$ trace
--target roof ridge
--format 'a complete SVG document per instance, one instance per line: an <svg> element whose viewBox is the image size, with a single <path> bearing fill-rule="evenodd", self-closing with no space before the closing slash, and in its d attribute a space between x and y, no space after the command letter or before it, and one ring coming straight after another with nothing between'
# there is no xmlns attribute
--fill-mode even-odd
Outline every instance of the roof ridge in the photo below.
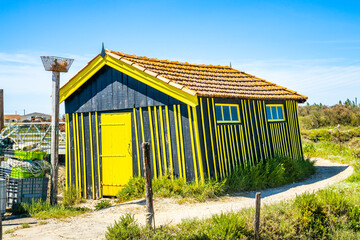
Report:
<svg viewBox="0 0 360 240"><path fill-rule="evenodd" d="M177 65L181 65L196 66L214 68L224 68L226 69L240 71L238 70L228 66L219 65L205 64L198 64L194 63L182 62L172 60L164 59L165 60L155 58L151 58L144 56L138 56L134 54L126 54L122 52L118 52L110 50L111 49L107 49L104 51L108 52L125 57L139 59L146 60L163 63L169 63Z"/></svg>

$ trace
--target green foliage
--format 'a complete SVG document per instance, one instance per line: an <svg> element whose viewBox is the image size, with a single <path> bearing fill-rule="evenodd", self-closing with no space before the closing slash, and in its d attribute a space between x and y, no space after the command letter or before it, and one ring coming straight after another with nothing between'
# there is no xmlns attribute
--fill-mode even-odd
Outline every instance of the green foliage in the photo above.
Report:
<svg viewBox="0 0 360 240"><path fill-rule="evenodd" d="M309 105L305 106L299 107L299 116L302 128L305 129L312 129L329 126L336 126L339 124L345 126L353 126L355 127L360 125L360 107L353 104L350 100L342 104L340 103L331 107L320 104Z"/></svg>
<svg viewBox="0 0 360 240"><path fill-rule="evenodd" d="M111 204L110 202L106 200L104 200L100 201L100 202L96 204L95 209L98 210L112 206L111 205Z"/></svg>
<svg viewBox="0 0 360 240"><path fill-rule="evenodd" d="M71 185L68 189L64 189L63 194L63 199L62 204L65 206L72 206L80 201L81 197L80 199L79 195L76 190L75 186Z"/></svg>
<svg viewBox="0 0 360 240"><path fill-rule="evenodd" d="M18 215L25 215L40 219L59 218L63 218L67 217L74 216L90 211L90 209L86 208L75 208L62 205L51 205L51 204L47 202L37 201L33 201L32 204L22 203L16 206L16 207L13 212L13 214Z"/></svg>
<svg viewBox="0 0 360 240"><path fill-rule="evenodd" d="M254 166L250 167L239 168L230 175L226 183L226 192L233 192L262 189L270 187L274 187L301 180L313 174L315 171L314 163L308 159L291 159L291 158L279 156L273 159L268 159L261 162Z"/></svg>
<svg viewBox="0 0 360 240"><path fill-rule="evenodd" d="M122 216L121 216L119 221L115 221L114 225L109 226L105 235L106 239L110 240L125 239L141 239L141 228L136 221L133 216L134 215L127 214Z"/></svg>
<svg viewBox="0 0 360 240"><path fill-rule="evenodd" d="M152 183L154 196L161 197L179 197L183 199L193 199L201 202L209 199L213 199L228 193L251 190L262 189L270 187L274 187L288 183L298 181L307 177L315 172L315 168L310 160L296 159L292 159L285 157L277 157L273 159L268 159L253 166L239 167L224 180L217 181L213 180L207 180L204 184L188 183L181 178L173 179L169 175L160 177L152 180ZM128 184L117 194L119 201L127 201L133 199L144 197L144 179L141 177L136 177L129 180Z"/></svg>

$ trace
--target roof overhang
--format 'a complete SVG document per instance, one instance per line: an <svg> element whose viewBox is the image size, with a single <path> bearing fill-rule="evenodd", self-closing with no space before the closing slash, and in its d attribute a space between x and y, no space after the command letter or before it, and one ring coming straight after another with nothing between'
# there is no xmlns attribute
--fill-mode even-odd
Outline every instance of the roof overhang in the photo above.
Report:
<svg viewBox="0 0 360 240"><path fill-rule="evenodd" d="M99 55L92 60L81 70L63 86L61 86L59 100L60 103L64 101L69 97L103 67L106 65L115 69L131 77L180 101L193 107L198 105L198 98L196 92L186 88L169 80L155 74L143 68L125 60L122 60L120 56L111 53L107 53L104 58Z"/></svg>

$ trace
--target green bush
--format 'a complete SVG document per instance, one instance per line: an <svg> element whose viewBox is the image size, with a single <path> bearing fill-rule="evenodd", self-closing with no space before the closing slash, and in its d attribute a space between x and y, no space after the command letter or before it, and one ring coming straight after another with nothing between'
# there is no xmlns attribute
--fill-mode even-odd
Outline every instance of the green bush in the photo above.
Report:
<svg viewBox="0 0 360 240"><path fill-rule="evenodd" d="M104 200L100 201L100 202L96 204L95 209L98 210L112 206L111 205L111 204L110 202L106 200Z"/></svg>
<svg viewBox="0 0 360 240"><path fill-rule="evenodd" d="M294 159L279 156L273 159L267 159L253 166L240 167L223 180L216 181L214 180L207 180L204 184L190 183L185 182L183 178L172 179L169 175L160 177L152 180L152 183L154 196L161 197L179 197L183 199L193 199L201 202L209 199L213 199L228 193L251 190L263 189L270 187L274 187L301 180L309 176L315 172L315 168L310 160ZM127 201L133 199L144 197L144 179L141 177L136 177L129 180L128 184L117 194L119 201Z"/></svg>
<svg viewBox="0 0 360 240"><path fill-rule="evenodd" d="M141 233L141 228L137 223L133 216L134 215L127 214L122 216L121 216L119 221L115 221L114 225L109 226L105 235L106 239L110 240L127 239L140 239Z"/></svg>

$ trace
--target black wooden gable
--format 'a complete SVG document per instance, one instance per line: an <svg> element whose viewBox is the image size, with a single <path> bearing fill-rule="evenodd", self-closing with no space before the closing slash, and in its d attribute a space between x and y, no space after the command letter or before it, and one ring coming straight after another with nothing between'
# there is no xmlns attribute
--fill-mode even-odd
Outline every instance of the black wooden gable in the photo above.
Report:
<svg viewBox="0 0 360 240"><path fill-rule="evenodd" d="M68 113L83 112L106 111L129 109L141 107L180 104L180 101L145 84L123 73L108 66L104 66L72 95L67 99L65 101L65 112Z"/></svg>

